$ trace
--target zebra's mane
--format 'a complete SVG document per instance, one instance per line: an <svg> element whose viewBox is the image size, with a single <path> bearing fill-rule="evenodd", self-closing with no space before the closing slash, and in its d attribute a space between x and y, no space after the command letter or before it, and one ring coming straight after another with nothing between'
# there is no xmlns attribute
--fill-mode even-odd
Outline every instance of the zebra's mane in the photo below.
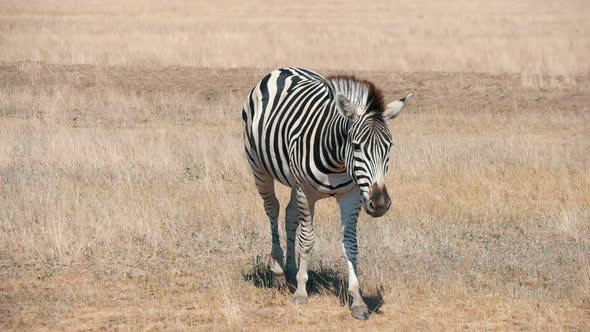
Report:
<svg viewBox="0 0 590 332"><path fill-rule="evenodd" d="M382 92L371 82L366 80L356 78L355 76L339 75L337 76L328 76L326 79L334 93L340 92L347 97L349 101L366 110L372 110L382 112L385 110L385 105Z"/></svg>

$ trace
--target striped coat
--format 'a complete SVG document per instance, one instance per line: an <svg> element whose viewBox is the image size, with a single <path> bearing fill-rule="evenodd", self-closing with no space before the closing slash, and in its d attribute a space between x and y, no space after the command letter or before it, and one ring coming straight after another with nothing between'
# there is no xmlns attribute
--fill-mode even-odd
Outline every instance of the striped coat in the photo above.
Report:
<svg viewBox="0 0 590 332"><path fill-rule="evenodd" d="M293 298L296 303L307 303L307 293L305 287L307 279L307 256L316 240L313 228L313 216L315 201L332 196L336 198L340 206L343 229L343 249L349 265L349 292L353 298L352 313L356 318L367 319L368 311L360 295L360 288L357 277L357 257L356 224L362 205L370 216L379 217L389 210L391 202L385 186L385 179L392 140L386 121L398 115L410 96L385 105L381 92L370 82L346 76L329 77L325 78L316 73L301 68L284 68L273 71L262 79L249 94L242 112L245 148L258 191L264 202L265 210L270 222L272 238L272 269L278 286L292 281L296 271L297 289ZM274 180L292 188L291 198L286 210L287 255L285 264L278 231L279 204L274 189ZM299 255L299 267L298 272L295 262L295 241ZM296 238L297 227L301 230Z"/></svg>

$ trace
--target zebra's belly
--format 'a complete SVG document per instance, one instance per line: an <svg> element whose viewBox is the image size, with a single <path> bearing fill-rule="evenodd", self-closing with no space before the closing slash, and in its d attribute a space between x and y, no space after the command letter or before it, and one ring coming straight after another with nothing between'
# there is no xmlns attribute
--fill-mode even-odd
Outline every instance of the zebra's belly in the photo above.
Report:
<svg viewBox="0 0 590 332"><path fill-rule="evenodd" d="M306 193L311 194L319 198L334 196L348 192L356 186L356 184L346 173L326 174L317 174L317 173L312 176L309 174L294 179L296 186L302 188Z"/></svg>
<svg viewBox="0 0 590 332"><path fill-rule="evenodd" d="M276 180L288 187L295 188L301 188L306 192L320 198L338 195L348 192L356 186L356 183L349 177L347 173L335 173L327 174L319 172L311 172L303 171L298 167L285 160L278 163L276 159L266 164L267 169L270 175Z"/></svg>
<svg viewBox="0 0 590 332"><path fill-rule="evenodd" d="M289 167L290 163L288 159L277 158L273 155L269 158L263 158L261 161L269 175L287 187L296 188L296 181L293 176Z"/></svg>

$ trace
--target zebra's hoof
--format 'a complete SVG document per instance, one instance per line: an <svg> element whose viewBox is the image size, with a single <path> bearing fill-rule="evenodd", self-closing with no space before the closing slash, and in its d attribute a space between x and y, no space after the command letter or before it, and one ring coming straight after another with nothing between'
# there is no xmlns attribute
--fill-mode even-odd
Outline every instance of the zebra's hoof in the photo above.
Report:
<svg viewBox="0 0 590 332"><path fill-rule="evenodd" d="M308 302L308 296L295 295L293 298L293 303L296 305L300 305L307 304Z"/></svg>
<svg viewBox="0 0 590 332"><path fill-rule="evenodd" d="M352 310L352 316L357 319L360 320L368 320L369 317L368 308L364 306L361 306L357 307L353 307Z"/></svg>

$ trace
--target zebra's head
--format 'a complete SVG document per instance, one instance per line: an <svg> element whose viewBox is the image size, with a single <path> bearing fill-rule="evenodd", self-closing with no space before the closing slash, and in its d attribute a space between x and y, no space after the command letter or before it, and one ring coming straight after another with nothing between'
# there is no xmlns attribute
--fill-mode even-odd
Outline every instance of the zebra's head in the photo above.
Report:
<svg viewBox="0 0 590 332"><path fill-rule="evenodd" d="M385 179L388 169L389 154L392 144L392 136L386 122L396 117L410 100L411 94L401 99L388 104L384 109L377 107L372 103L364 107L360 107L349 101L347 97L339 93L335 100L337 110L348 119L348 133L345 145L345 166L350 177L356 182L360 189L364 207L366 212L373 217L382 217L390 208L392 204L385 185Z"/></svg>

